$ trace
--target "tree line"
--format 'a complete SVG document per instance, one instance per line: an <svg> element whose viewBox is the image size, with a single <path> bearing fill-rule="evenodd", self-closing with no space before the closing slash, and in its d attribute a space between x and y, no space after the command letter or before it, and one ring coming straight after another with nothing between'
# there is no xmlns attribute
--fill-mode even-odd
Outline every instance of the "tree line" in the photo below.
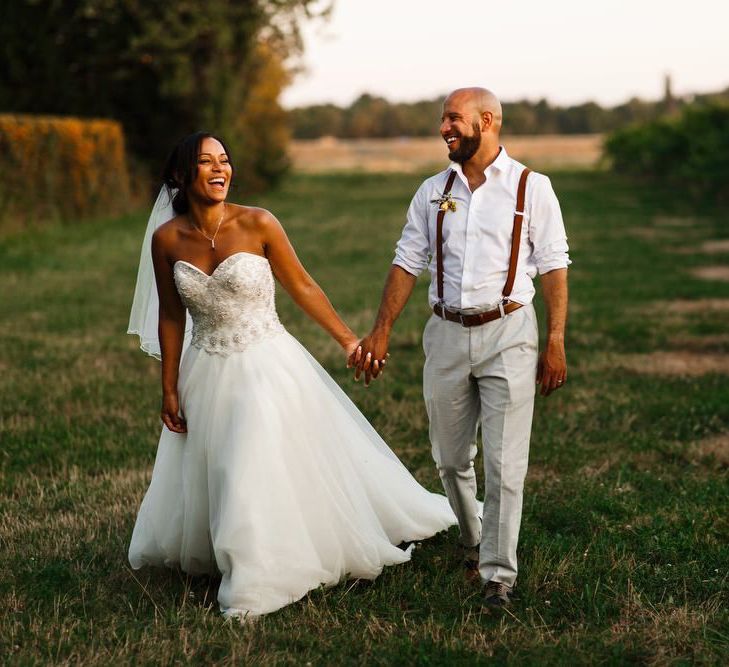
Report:
<svg viewBox="0 0 729 667"><path fill-rule="evenodd" d="M299 22L316 13L317 0L208 0L204 2L140 2L136 0L15 0L4 4L0 32L0 112L115 119L121 122L134 165L157 175L168 151L179 138L202 128L222 134L230 147L238 174L248 191L274 182L287 168L288 119L277 98L289 79L287 59L301 51Z"/></svg>
<svg viewBox="0 0 729 667"><path fill-rule="evenodd" d="M346 108L331 104L312 105L291 109L288 114L294 139L311 139L329 135L340 138L382 138L404 136L434 136L442 110L443 97L411 103L393 103L384 98L364 93ZM635 98L614 107L603 107L594 102L568 106L551 105L545 98L534 102L526 100L503 103L505 132L511 134L582 134L610 132L632 124L649 122L666 115L677 113L693 102L729 99L729 88L721 92L684 98L675 98L669 93L660 101L647 101Z"/></svg>

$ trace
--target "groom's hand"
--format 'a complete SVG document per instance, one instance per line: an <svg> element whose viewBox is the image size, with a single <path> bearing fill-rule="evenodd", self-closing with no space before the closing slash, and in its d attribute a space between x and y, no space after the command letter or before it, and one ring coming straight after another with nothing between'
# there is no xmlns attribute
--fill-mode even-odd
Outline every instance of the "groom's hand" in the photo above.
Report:
<svg viewBox="0 0 729 667"><path fill-rule="evenodd" d="M546 346L544 350L540 355L538 365L536 383L542 386L540 392L542 396L548 396L554 391L563 387L567 380L567 368L564 341L563 336L548 337Z"/></svg>
<svg viewBox="0 0 729 667"><path fill-rule="evenodd" d="M384 370L389 355L387 352L389 341L389 334L379 329L374 329L370 334L361 340L357 349L350 361L350 365L355 368L355 373L354 377L357 382L363 373L365 377L365 386L368 386L371 380L377 378Z"/></svg>

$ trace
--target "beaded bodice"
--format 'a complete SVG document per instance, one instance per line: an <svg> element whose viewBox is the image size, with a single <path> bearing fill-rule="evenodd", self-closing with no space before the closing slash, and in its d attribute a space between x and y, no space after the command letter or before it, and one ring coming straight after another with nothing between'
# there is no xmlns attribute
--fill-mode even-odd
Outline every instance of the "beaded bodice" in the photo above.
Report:
<svg viewBox="0 0 729 667"><path fill-rule="evenodd" d="M174 266L174 279L182 301L189 311L193 322L193 327L191 344L212 354L228 355L232 352L238 352L265 338L284 331L275 310L275 298L274 281L269 263L265 257L245 252L238 252L224 259L209 276L195 266L180 259Z"/></svg>

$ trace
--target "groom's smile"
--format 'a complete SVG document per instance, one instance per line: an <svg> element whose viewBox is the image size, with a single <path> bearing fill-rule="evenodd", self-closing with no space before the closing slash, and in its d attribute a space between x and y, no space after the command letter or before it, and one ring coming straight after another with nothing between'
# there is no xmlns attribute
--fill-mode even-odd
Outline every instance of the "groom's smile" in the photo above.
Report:
<svg viewBox="0 0 729 667"><path fill-rule="evenodd" d="M441 133L449 149L448 158L455 162L463 163L469 160L478 150L481 144L481 133L477 123L473 124L473 134L465 136L459 132L451 130L446 133Z"/></svg>

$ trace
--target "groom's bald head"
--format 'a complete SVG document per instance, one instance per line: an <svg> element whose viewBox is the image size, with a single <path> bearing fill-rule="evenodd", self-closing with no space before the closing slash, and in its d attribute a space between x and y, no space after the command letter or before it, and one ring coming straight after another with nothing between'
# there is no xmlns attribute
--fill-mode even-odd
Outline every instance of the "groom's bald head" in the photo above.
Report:
<svg viewBox="0 0 729 667"><path fill-rule="evenodd" d="M500 131L503 117L501 103L493 92L485 88L479 87L468 87L454 90L444 100L444 111L451 106L458 107L469 111L475 119L484 119L484 114L488 114L488 127L498 135Z"/></svg>

